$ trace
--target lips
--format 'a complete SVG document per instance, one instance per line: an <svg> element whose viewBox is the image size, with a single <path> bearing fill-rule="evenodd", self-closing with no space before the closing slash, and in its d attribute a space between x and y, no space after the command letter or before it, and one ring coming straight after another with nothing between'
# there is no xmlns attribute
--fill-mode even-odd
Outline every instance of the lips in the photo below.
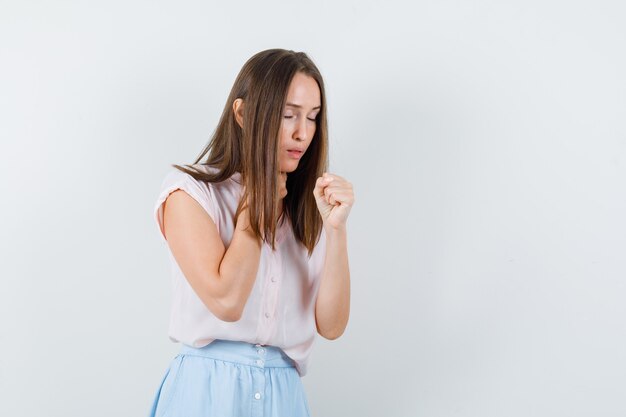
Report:
<svg viewBox="0 0 626 417"><path fill-rule="evenodd" d="M304 151L301 149L296 148L294 149L288 149L287 152L289 156L295 159L299 159L303 154Z"/></svg>

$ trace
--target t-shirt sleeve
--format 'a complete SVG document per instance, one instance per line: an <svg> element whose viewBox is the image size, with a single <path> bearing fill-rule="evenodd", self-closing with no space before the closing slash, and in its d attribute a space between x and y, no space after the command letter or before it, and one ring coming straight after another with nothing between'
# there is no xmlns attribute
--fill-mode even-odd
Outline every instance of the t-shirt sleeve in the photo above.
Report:
<svg viewBox="0 0 626 417"><path fill-rule="evenodd" d="M163 224L163 204L169 195L180 188L197 201L209 215L218 228L216 205L210 184L197 180L190 175L177 169L175 169L166 175L161 185L161 190L154 207L154 217L156 221L159 233L162 241L166 241Z"/></svg>

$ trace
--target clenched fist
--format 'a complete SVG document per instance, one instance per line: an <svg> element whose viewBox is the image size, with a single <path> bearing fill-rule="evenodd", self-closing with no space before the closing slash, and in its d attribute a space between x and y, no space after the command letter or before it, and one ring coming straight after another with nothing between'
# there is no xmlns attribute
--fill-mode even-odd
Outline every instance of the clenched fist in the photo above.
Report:
<svg viewBox="0 0 626 417"><path fill-rule="evenodd" d="M345 227L348 215L354 202L354 196L352 184L343 178L337 175L324 172L323 176L318 178L313 192L316 200L317 206L324 223L324 227L331 227L336 229Z"/></svg>

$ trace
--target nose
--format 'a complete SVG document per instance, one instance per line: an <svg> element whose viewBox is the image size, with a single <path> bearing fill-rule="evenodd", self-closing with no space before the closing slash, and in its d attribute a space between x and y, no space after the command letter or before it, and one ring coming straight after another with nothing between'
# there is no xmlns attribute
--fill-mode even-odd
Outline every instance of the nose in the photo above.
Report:
<svg viewBox="0 0 626 417"><path fill-rule="evenodd" d="M307 124L307 119L305 118L301 118L301 119L297 125L293 135L296 140L303 141L308 139Z"/></svg>

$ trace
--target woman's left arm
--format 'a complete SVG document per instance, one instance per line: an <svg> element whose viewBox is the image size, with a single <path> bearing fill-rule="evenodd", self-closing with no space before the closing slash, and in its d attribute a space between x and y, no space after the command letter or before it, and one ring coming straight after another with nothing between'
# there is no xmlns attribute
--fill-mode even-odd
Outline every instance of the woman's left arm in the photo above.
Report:
<svg viewBox="0 0 626 417"><path fill-rule="evenodd" d="M318 208L323 220L326 237L326 248L325 259L315 307L315 316L318 333L327 339L333 340L341 336L347 326L350 308L350 279L348 255L346 221L354 201L354 195L351 183L336 175L325 173L323 177L318 178L314 192Z"/></svg>

